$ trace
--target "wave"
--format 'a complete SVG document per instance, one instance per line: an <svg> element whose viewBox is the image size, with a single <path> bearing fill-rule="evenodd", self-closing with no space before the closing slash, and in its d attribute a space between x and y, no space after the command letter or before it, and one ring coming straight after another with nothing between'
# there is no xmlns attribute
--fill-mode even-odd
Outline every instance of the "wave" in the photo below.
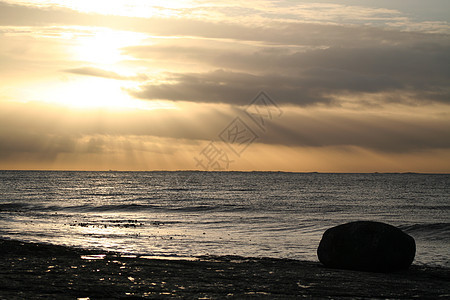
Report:
<svg viewBox="0 0 450 300"><path fill-rule="evenodd" d="M409 204L405 205L398 206L398 208L403 209L412 209L431 210L437 210L435 211L442 210L450 210L450 205L431 205L433 204L427 205Z"/></svg>
<svg viewBox="0 0 450 300"><path fill-rule="evenodd" d="M25 203L3 203L1 204L0 205L0 212L6 212L10 211L11 212L24 210L25 208L29 207L29 205Z"/></svg>
<svg viewBox="0 0 450 300"><path fill-rule="evenodd" d="M193 212L208 211L217 210L221 208L221 206L209 205L180 206L173 206L175 207L147 204L121 204L117 205L112 205L90 206L91 205L83 206L77 206L67 207L63 210L70 211L93 212L122 212L155 211L161 211L184 212Z"/></svg>
<svg viewBox="0 0 450 300"><path fill-rule="evenodd" d="M170 206L147 204L112 204L95 206L90 204L69 206L47 205L37 205L22 203L5 203L0 205L0 212L8 212L12 213L17 212L30 212L37 213L60 212L77 213L100 212L136 212L155 211L178 212L193 212L216 211L236 211L245 210L246 208L240 205L220 204L206 204L190 205L176 206Z"/></svg>
<svg viewBox="0 0 450 300"><path fill-rule="evenodd" d="M450 223L424 223L420 224L416 224L402 225L398 227L412 236L418 236L433 240L450 240Z"/></svg>
<svg viewBox="0 0 450 300"><path fill-rule="evenodd" d="M450 223L425 223L421 224L403 225L399 226L402 230L410 232L422 231L420 232L427 231L446 230L450 230Z"/></svg>

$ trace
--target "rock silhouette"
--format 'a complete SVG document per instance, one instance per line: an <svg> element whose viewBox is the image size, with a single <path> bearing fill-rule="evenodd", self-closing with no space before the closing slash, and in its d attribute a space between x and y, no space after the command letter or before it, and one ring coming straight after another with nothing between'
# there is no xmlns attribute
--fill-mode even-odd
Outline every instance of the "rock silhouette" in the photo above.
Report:
<svg viewBox="0 0 450 300"><path fill-rule="evenodd" d="M346 269L377 272L391 272L406 269L410 266L414 259L416 248L414 239L410 236L394 226L379 222L369 221L356 221L330 228L324 233L317 250L318 257L320 262L327 267L334 268Z"/></svg>

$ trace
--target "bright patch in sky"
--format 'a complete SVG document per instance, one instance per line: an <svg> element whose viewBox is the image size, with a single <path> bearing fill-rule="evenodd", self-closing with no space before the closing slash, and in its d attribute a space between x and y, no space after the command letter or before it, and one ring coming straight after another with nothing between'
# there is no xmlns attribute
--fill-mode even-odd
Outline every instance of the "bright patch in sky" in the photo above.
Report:
<svg viewBox="0 0 450 300"><path fill-rule="evenodd" d="M94 28L91 34L78 37L75 42L75 46L71 50L74 55L74 59L91 63L107 65L114 64L127 59L133 59L132 57L124 55L121 49L132 45L140 44L146 37L145 35L137 33L124 31L117 31L108 29Z"/></svg>
<svg viewBox="0 0 450 300"><path fill-rule="evenodd" d="M98 78L92 77L85 78L75 78L66 83L64 81L54 85L47 85L46 90L41 93L42 101L78 108L94 108L125 109L147 109L170 108L174 106L169 103L163 104L156 102L143 101L132 98L115 80L111 79Z"/></svg>

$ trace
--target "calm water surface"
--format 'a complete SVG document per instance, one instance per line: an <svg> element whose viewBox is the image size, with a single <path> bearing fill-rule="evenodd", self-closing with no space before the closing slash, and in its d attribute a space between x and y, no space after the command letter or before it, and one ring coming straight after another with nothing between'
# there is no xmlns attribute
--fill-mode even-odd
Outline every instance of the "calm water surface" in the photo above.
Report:
<svg viewBox="0 0 450 300"><path fill-rule="evenodd" d="M400 174L321 174L254 172L250 173L234 172L217 173L211 172L70 172L0 171L0 237L22 240L136 253L152 256L187 257L202 255L229 255L254 256L316 260L316 250L321 237L326 228L354 220L374 220L386 222L400 227L416 239L417 251L415 263L450 267L450 175Z"/></svg>

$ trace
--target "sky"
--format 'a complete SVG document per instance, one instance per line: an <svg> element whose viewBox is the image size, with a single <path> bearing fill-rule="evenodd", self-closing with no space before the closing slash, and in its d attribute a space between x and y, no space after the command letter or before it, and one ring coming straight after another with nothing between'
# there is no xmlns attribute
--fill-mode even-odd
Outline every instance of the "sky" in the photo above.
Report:
<svg viewBox="0 0 450 300"><path fill-rule="evenodd" d="M311 1L307 0L205 1L201 0L129 1L0 0L0 169L39 170L190 170L328 172L411 172L450 173L450 0L331 0Z"/></svg>

